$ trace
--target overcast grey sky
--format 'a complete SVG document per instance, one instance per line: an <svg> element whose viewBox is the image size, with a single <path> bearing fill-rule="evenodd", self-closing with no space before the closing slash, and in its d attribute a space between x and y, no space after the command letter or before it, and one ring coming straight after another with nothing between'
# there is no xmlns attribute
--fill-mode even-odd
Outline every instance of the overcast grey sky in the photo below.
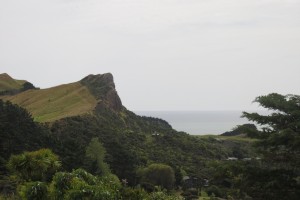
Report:
<svg viewBox="0 0 300 200"><path fill-rule="evenodd" d="M79 80L89 74L113 73L118 92L125 106L131 110L238 110L257 109L250 103L256 96L276 92L284 94L300 94L300 0L294 0L25 0L0 0L0 72L5 72L18 79L26 79L38 87L45 88Z"/></svg>

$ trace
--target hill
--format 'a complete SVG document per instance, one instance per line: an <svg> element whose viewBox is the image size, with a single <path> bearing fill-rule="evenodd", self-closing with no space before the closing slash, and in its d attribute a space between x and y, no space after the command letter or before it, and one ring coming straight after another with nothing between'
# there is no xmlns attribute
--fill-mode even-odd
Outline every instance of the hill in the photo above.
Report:
<svg viewBox="0 0 300 200"><path fill-rule="evenodd" d="M0 73L0 92L1 92L9 90L13 90L20 89L22 88L24 83L28 81L22 80L18 80L14 79L7 74L6 73L2 73L1 75Z"/></svg>
<svg viewBox="0 0 300 200"><path fill-rule="evenodd" d="M119 179L126 179L129 185L134 186L147 183L142 183L138 174L140 169L154 163L163 163L168 165L175 171L175 186L183 185L183 176L193 177L201 181L196 183L197 187L202 184L203 180L220 180L220 176L213 166L217 163L226 164L228 157L248 158L256 157L251 147L252 141L224 139L220 138L192 136L186 133L174 130L166 121L156 118L139 116L124 107L116 91L112 74L106 74L90 75L79 81L46 89L27 88L27 90L18 89L16 93L8 93L0 95L0 99L9 100L5 101L0 100L0 133L1 137L0 146L4 151L0 153L0 188L9 192L14 192L15 187L8 177L9 173L5 167L9 157L13 154L45 148L52 149L60 158L64 171L71 171L78 168L83 168L94 174L98 174L97 163L86 156L86 150L92 140L96 138L102 143L106 153L104 161L108 164L112 173L117 175ZM7 189L7 185L11 185L11 189ZM217 181L215 184L220 185ZM31 114L27 113L27 109Z"/></svg>
<svg viewBox="0 0 300 200"><path fill-rule="evenodd" d="M127 183L123 188L128 189L127 185L141 187L150 192L155 190L155 185L145 182L141 173L148 169L153 164L164 164L173 169L175 186L183 189L183 196L197 198L197 189L202 190L212 197L218 197L229 199L298 199L299 195L299 158L298 149L292 155L279 146L276 154L272 153L275 148L265 149L261 146L269 143L277 148L277 142L282 140L284 144L293 144L292 148L297 148L298 141L296 135L300 131L291 132L293 126L298 123L299 97L294 97L284 108L293 109L293 116L286 115L291 121L284 135L278 135L282 132L275 133L276 140L262 140L265 135L256 134L256 139L252 139L243 134L232 136L192 136L186 133L176 131L164 120L155 118L138 116L124 107L115 89L112 74L104 74L102 75L90 75L77 82L40 90L25 82L21 89L8 89L0 98L10 101L0 101L0 163L0 200L3 194L10 194L14 195L19 187L12 173L7 168L11 155L43 148L48 148L58 155L63 166L62 171L74 171L74 169L82 168L93 174L98 175L103 169L97 160L87 155L88 149L101 156L101 162L107 163L108 170ZM2 81L7 85L11 85L13 79L3 75ZM91 142L97 140L101 147L100 153L98 147L92 147ZM237 128L242 134L249 125L242 125ZM274 117L283 117L278 115L267 116L273 122ZM35 122L29 113L24 108L29 110L35 118ZM254 135L258 131L251 125ZM40 123L36 121L50 122L52 123ZM21 162L20 166L30 162ZM36 168L29 167L29 172ZM127 199L142 199L131 197ZM279 125L283 120L278 120ZM10 100L17 104L11 104ZM18 167L21 171L24 167Z"/></svg>
<svg viewBox="0 0 300 200"><path fill-rule="evenodd" d="M101 109L105 107L108 107L114 110L121 110L122 106L121 101L116 92L112 75L108 73L109 74L97 75L89 75L80 81L68 84L58 86L46 89L36 90L32 89L19 93L10 95L0 96L1 99L8 100L25 108L33 115L35 121L42 122L49 122L64 118L66 117L75 116L86 114L91 114L96 109ZM16 89L22 86L17 84L22 82L20 81L16 81L6 74L2 76L1 81L4 88Z"/></svg>
<svg viewBox="0 0 300 200"><path fill-rule="evenodd" d="M77 82L61 85L46 89L31 89L16 94L0 96L0 99L8 100L24 108L29 111L36 122L48 122L51 137L55 138L59 140L59 146L54 142L49 147L54 149L61 156L64 163L70 169L84 165L84 160L78 158L78 156L84 157L85 148L78 149L78 147L85 147L93 137L98 137L104 144L111 156L111 166L119 167L121 158L117 159L119 155L126 154L123 157L135 155L134 156L138 166L142 163L144 158L153 162L158 162L168 163L173 166L180 165L184 162L187 167L186 170L191 172L196 173L192 163L197 162L203 163L202 158L208 159L216 158L223 159L232 154L232 150L227 150L221 147L221 143L196 138L184 133L177 132L165 120L149 117L141 117L126 109L122 104L116 90L112 74L106 73L107 74L90 75ZM164 156L168 150L168 157ZM116 146L122 149L116 150ZM61 143L66 144L61 147ZM178 158L176 155L182 155ZM71 145L67 144L72 141ZM198 154L194 154L195 150ZM121 166L125 166L124 162Z"/></svg>

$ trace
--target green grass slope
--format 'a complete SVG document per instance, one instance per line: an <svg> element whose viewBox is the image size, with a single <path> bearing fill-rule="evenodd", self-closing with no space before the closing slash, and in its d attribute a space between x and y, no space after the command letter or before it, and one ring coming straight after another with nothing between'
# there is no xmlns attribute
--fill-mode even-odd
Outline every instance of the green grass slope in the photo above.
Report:
<svg viewBox="0 0 300 200"><path fill-rule="evenodd" d="M30 90L11 96L3 96L1 99L8 100L25 108L33 115L35 121L42 122L50 122L62 118L90 113L93 111L97 104L97 101L93 95L89 91L87 87L82 85L80 82L72 83L46 89L36 90Z"/></svg>
<svg viewBox="0 0 300 200"><path fill-rule="evenodd" d="M6 73L2 73L1 75L0 73L0 92L2 91L11 90L20 89L24 86L22 85L27 81L21 80L16 80L11 77L7 74Z"/></svg>

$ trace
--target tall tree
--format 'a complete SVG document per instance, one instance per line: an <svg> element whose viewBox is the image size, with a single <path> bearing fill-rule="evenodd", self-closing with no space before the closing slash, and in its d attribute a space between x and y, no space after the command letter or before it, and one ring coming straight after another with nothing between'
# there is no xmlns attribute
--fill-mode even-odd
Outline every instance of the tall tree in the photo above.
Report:
<svg viewBox="0 0 300 200"><path fill-rule="evenodd" d="M253 101L259 103L263 107L268 109L271 113L268 115L261 115L257 113L253 113L243 112L243 116L250 120L255 122L262 126L262 130L257 130L257 137L261 139L259 145L263 149L265 153L269 153L272 159L278 161L284 162L285 164L289 164L293 167L299 166L300 157L300 96L296 95L282 95L275 93L258 97Z"/></svg>
<svg viewBox="0 0 300 200"><path fill-rule="evenodd" d="M102 175L106 175L110 172L108 164L105 162L104 161L106 153L106 151L101 142L100 143L98 138L92 138L90 143L89 144L86 149L86 157L90 159L92 163L90 164L96 164L96 171L95 169L96 174Z"/></svg>
<svg viewBox="0 0 300 200"><path fill-rule="evenodd" d="M246 175L247 183L245 188L249 193L254 195L256 199L298 199L300 195L300 113L300 96L296 95L282 95L275 93L257 97L254 101L270 111L270 115L261 115L257 113L253 113L243 112L243 116L259 124L262 128L261 130L257 130L256 136L260 139L257 146L261 151L264 157L262 159L259 165L248 169Z"/></svg>

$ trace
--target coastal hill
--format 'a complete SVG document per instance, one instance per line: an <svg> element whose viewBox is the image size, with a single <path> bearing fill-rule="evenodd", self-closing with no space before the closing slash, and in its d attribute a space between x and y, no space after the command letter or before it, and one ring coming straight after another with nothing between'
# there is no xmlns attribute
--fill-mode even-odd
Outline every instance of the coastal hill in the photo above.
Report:
<svg viewBox="0 0 300 200"><path fill-rule="evenodd" d="M22 88L24 83L28 81L22 80L18 80L14 79L11 77L6 73L2 73L1 75L0 73L0 92L6 91L9 90L15 90L20 89Z"/></svg>
<svg viewBox="0 0 300 200"><path fill-rule="evenodd" d="M0 96L1 99L8 100L25 108L33 115L35 121L42 122L48 122L67 117L86 114L90 114L97 109L101 109L108 108L115 112L121 111L123 107L120 99L115 89L115 86L112 74L108 73L100 75L90 75L77 82L61 85L55 87L44 89L32 89L17 93L12 93L12 95L4 95ZM0 91L7 91L7 92L22 88L22 85L27 81L19 81L12 78L7 74L0 74Z"/></svg>
<svg viewBox="0 0 300 200"><path fill-rule="evenodd" d="M140 116L126 109L116 91L112 73L90 75L76 82L40 90L27 81L17 81L6 74L2 75L0 79L1 84L0 103L0 146L2 150L0 154L0 198L4 190L8 193L15 192L14 182L1 178L11 173L5 169L11 156L27 151L34 151L44 148L51 149L60 159L62 166L62 171L71 171L75 169L82 168L93 174L101 174L102 165L98 161L98 153L105 152L101 157L109 166L111 173L115 174L119 179L128 181L129 186L141 185L146 189L154 191L154 185L145 183L139 175L140 169L154 164L164 163L172 168L174 175L174 186L179 186L183 184L183 178L190 177L200 181L192 184L201 185L204 180L215 180L215 184L221 186L226 177L220 177L215 171L214 163L225 162L231 157L238 159L257 157L251 146L252 141L244 140L234 140L211 137L198 137L174 130L170 124L164 120L152 117ZM96 157L88 157L87 150L93 146ZM91 142L99 140L100 149Z"/></svg>

